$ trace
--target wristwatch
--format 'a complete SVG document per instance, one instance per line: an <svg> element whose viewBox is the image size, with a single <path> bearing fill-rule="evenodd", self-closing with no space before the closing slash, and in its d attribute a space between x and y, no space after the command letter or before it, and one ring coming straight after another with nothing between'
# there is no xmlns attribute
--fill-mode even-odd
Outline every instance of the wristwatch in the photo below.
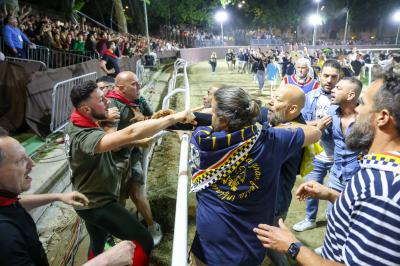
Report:
<svg viewBox="0 0 400 266"><path fill-rule="evenodd" d="M295 242L291 244L288 249L287 254L294 260L295 260L300 250L300 247L303 246L305 246L300 242Z"/></svg>

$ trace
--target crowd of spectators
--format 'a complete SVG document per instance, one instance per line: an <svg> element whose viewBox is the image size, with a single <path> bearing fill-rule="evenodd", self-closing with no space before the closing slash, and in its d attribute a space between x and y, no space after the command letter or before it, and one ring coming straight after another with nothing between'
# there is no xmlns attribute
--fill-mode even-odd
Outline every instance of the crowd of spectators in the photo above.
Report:
<svg viewBox="0 0 400 266"><path fill-rule="evenodd" d="M115 55L120 56L126 56L141 55L146 52L147 42L145 36L128 34L121 34L111 30L103 28L88 22L83 16L79 22L65 21L52 18L46 15L33 14L32 9L24 7L16 14L0 14L3 23L1 32L5 43L5 53L12 56L17 55L7 51L7 48L13 48L9 33L6 28L10 21L16 19L16 23L14 27L19 29L23 33L21 36L24 40L26 44L34 44L47 47L53 49L77 53L94 57L97 53L101 57L106 49L106 41L113 41L116 45ZM150 45L153 51L158 52L177 50L181 47L175 42L169 42L163 39L152 37L150 39Z"/></svg>

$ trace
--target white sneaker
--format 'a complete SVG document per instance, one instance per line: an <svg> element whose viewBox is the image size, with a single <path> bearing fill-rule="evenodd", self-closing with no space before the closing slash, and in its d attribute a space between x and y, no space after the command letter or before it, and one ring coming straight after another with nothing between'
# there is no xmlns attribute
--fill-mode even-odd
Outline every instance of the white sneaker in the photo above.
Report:
<svg viewBox="0 0 400 266"><path fill-rule="evenodd" d="M319 247L315 249L314 248L314 252L320 256L322 256L322 252L323 246L321 246Z"/></svg>
<svg viewBox="0 0 400 266"><path fill-rule="evenodd" d="M316 222L311 220L305 219L304 220L296 224L292 227L294 231L301 232L307 230L312 229L316 227Z"/></svg>
<svg viewBox="0 0 400 266"><path fill-rule="evenodd" d="M153 225L148 227L148 229L151 235L152 235L154 246L158 245L159 244L161 240L163 235L162 234L161 226L157 223L155 221Z"/></svg>

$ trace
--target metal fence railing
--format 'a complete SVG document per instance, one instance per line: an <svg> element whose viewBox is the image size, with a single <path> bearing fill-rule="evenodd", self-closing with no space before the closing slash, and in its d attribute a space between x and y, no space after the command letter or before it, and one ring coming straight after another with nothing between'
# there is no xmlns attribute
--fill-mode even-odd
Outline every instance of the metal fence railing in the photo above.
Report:
<svg viewBox="0 0 400 266"><path fill-rule="evenodd" d="M188 219L188 162L189 140L189 134L183 134L181 138L181 144L180 159L178 180L176 204L175 216L174 233L173 243L172 264L174 266L180 266L187 265ZM182 59L178 59L175 63L173 76L169 84L168 93L163 100L163 109L169 108L169 99L174 95L178 93L183 92L185 96L185 108L186 110L190 109L190 90L187 72L187 67L188 63ZM177 80L178 77L183 77L183 86L180 88L176 88Z"/></svg>
<svg viewBox="0 0 400 266"><path fill-rule="evenodd" d="M46 47L37 45L36 46L35 48L28 48L27 51L27 59L44 62L46 64L47 68L49 68L50 56L50 49Z"/></svg>
<svg viewBox="0 0 400 266"><path fill-rule="evenodd" d="M50 50L49 53L49 59L48 64L49 68L57 68L64 67L84 62L93 59L90 57L77 52L70 52L59 50Z"/></svg>
<svg viewBox="0 0 400 266"><path fill-rule="evenodd" d="M251 39L250 41L250 45L282 45L283 43L281 39L276 38L273 38L269 39Z"/></svg>
<svg viewBox="0 0 400 266"><path fill-rule="evenodd" d="M12 57L6 56L5 59L5 61L12 62L30 62L39 63L41 66L40 71L45 71L47 68L46 64L44 62L40 61L27 59Z"/></svg>
<svg viewBox="0 0 400 266"><path fill-rule="evenodd" d="M54 85L53 89L52 98L52 106L51 121L50 128L51 132L58 132L64 129L69 120L70 115L72 111L72 104L70 100L70 93L73 87L86 81L91 80L95 81L97 77L97 72L93 72L87 74L70 79L60 82Z"/></svg>

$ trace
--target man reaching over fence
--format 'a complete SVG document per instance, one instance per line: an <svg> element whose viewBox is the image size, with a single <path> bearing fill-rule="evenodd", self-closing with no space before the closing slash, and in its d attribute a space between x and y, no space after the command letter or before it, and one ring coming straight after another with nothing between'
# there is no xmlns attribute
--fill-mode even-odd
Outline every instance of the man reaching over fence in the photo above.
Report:
<svg viewBox="0 0 400 266"><path fill-rule="evenodd" d="M134 141L149 137L162 130L178 122L190 122L195 118L190 111L181 112L158 119L152 119L135 123L121 130L107 134L103 129L99 127L98 122L106 118L106 107L107 103L102 92L93 81L89 81L73 88L71 92L71 100L75 109L71 115L71 120L66 129L65 143L72 173L71 179L74 189L86 195L90 201L87 206L75 209L79 216L85 220L86 227L90 237L90 258L99 254L103 251L106 238L109 234L123 240L133 240L136 245L134 260L134 265L148 265L150 251L153 247L153 240L150 234L146 229L131 213L118 203L122 178L126 174L127 164L121 161L117 161L112 151L127 145L133 145Z"/></svg>
<svg viewBox="0 0 400 266"><path fill-rule="evenodd" d="M106 95L110 100L110 105L118 108L120 114L120 118L116 128L120 130L134 123L147 119L153 115L151 108L144 98L140 96L140 86L139 81L134 73L129 71L125 71L118 74L115 80L115 88ZM131 148L124 148L116 152L118 156L122 156L122 158L128 158L130 162L129 165L130 170L124 180L121 186L121 198L130 197L134 203L138 211L144 218L154 241L155 246L161 241L162 235L160 224L154 222L149 202L144 187L146 180L144 180L144 173L142 167L143 150L139 147Z"/></svg>

